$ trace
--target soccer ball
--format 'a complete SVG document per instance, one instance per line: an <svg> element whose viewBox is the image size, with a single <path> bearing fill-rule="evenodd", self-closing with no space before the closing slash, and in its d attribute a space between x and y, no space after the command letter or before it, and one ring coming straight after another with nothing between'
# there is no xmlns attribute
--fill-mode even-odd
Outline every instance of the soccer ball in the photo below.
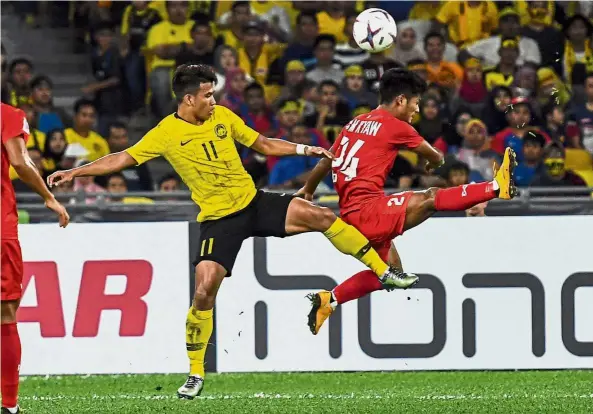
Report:
<svg viewBox="0 0 593 414"><path fill-rule="evenodd" d="M370 8L360 13L355 20L353 27L353 35L354 39L360 48L371 53L378 53L392 46L395 41L397 30L396 24L392 16L384 10L377 8Z"/></svg>

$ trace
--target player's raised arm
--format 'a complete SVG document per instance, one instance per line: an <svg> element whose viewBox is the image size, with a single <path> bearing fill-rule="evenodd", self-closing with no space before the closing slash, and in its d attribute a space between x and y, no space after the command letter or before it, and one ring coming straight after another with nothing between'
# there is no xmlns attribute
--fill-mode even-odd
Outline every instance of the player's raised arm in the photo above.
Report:
<svg viewBox="0 0 593 414"><path fill-rule="evenodd" d="M327 150L323 148L301 144L295 144L291 142L279 139L268 138L260 134L251 146L252 149L264 155L275 156L303 155L306 156L333 159L333 155Z"/></svg>
<svg viewBox="0 0 593 414"><path fill-rule="evenodd" d="M444 156L425 140L423 140L418 146L411 149L427 161L426 169L429 171L438 168L444 164Z"/></svg>

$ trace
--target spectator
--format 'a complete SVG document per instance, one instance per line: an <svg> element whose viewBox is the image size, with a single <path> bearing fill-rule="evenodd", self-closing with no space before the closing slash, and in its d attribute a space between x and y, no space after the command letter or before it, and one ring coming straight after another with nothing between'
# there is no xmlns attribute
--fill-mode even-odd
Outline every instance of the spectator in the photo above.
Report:
<svg viewBox="0 0 593 414"><path fill-rule="evenodd" d="M154 191L152 176L146 163L126 168L120 172L126 180L129 191ZM107 142L110 153L116 153L126 150L130 145L127 125L120 122L113 122L109 128L109 134L107 138ZM103 176L95 177L95 182L103 187L107 187L107 179Z"/></svg>
<svg viewBox="0 0 593 414"><path fill-rule="evenodd" d="M567 136L565 126L565 115L564 108L552 101L542 108L542 116L544 120L544 125L543 129L550 137L552 141L557 142L565 146L573 146L580 147L577 135L573 143L567 141Z"/></svg>
<svg viewBox="0 0 593 414"><path fill-rule="evenodd" d="M530 185L533 178L538 172L541 166L545 143L545 138L540 134L536 132L530 132L523 138L523 161L515 168L514 175L514 179L517 186L525 187Z"/></svg>
<svg viewBox="0 0 593 414"><path fill-rule="evenodd" d="M109 201L114 202L120 202L126 204L152 204L153 200L143 197L138 197L120 196L128 192L128 186L125 178L120 172L111 174L107 178L107 185L106 189L108 193L110 193Z"/></svg>
<svg viewBox="0 0 593 414"><path fill-rule="evenodd" d="M93 177L88 176L84 177L76 177L74 180L73 192L82 192L85 194L85 204L92 204L96 202L97 198L90 196L86 196L88 194L96 194L105 193L106 191L104 188L97 184L93 181ZM85 165L90 162L83 160L75 164L75 167L80 167Z"/></svg>
<svg viewBox="0 0 593 414"><path fill-rule="evenodd" d="M291 21L289 15L289 11L292 11L290 3L285 3L267 0L259 0L255 2L251 2L252 11L256 13L261 22L265 25L268 36L272 39L281 42L286 42L290 37L292 32Z"/></svg>
<svg viewBox="0 0 593 414"><path fill-rule="evenodd" d="M461 161L454 161L446 167L446 187L452 187L461 186L470 182L470 170L469 166L465 163Z"/></svg>
<svg viewBox="0 0 593 414"><path fill-rule="evenodd" d="M478 119L472 119L465 125L463 145L456 155L457 160L461 161L468 165L470 174L469 180L473 182L489 181L493 179L493 175L492 166L495 161L500 165L501 159L497 153L491 150L487 142L487 136L488 132L484 123Z"/></svg>
<svg viewBox="0 0 593 414"><path fill-rule="evenodd" d="M517 71L514 77L513 90L513 94L516 96L522 96L530 98L535 98L537 90L537 65L527 62L520 67Z"/></svg>
<svg viewBox="0 0 593 414"><path fill-rule="evenodd" d="M54 129L47 132L45 148L43 152L43 157L42 164L45 175L49 175L56 171L56 170L63 169L62 162L67 146L65 135L63 130L59 129Z"/></svg>
<svg viewBox="0 0 593 414"><path fill-rule="evenodd" d="M104 138L93 130L96 120L96 108L92 101L84 99L79 99L74 106L74 112L73 127L65 129L65 136L68 144L78 143L88 151L87 160L93 161L106 155L109 153L109 148Z"/></svg>
<svg viewBox="0 0 593 414"><path fill-rule="evenodd" d="M159 181L158 188L160 192L176 192L181 190L181 180L179 176L174 173L170 173L172 174L167 174L162 177Z"/></svg>
<svg viewBox="0 0 593 414"><path fill-rule="evenodd" d="M424 43L425 50L427 57L427 64L428 78L429 82L438 84L448 88L454 89L460 84L463 77L463 69L457 63L451 62L447 62L443 60L445 48L445 38L440 34L436 32L431 32L425 36Z"/></svg>
<svg viewBox="0 0 593 414"><path fill-rule="evenodd" d="M539 65L541 62L541 57L538 45L534 40L528 37L520 37L520 19L519 15L515 9L508 7L502 10L499 14L499 28L500 35L494 36L475 42L466 49L469 54L480 59L485 66L495 66L499 64L500 60L499 50L501 46L501 41L503 38L508 39L518 39L519 55L517 62L518 65L522 65L526 62L531 62Z"/></svg>
<svg viewBox="0 0 593 414"><path fill-rule="evenodd" d="M585 91L586 103L575 105L571 108L569 119L570 119L570 123L578 127L579 133L577 139L571 139L570 146L577 148L584 148L593 155L593 74L589 74L585 80Z"/></svg>
<svg viewBox="0 0 593 414"><path fill-rule="evenodd" d="M419 44L417 40L417 33L410 22L403 22L398 25L397 39L394 46L390 51L389 57L403 66L407 66L410 61L421 60L426 60L426 55L423 49Z"/></svg>
<svg viewBox="0 0 593 414"><path fill-rule="evenodd" d="M422 79L425 81L429 81L428 80L427 61L420 59L414 59L409 61L407 65L407 69L417 74Z"/></svg>
<svg viewBox="0 0 593 414"><path fill-rule="evenodd" d="M211 26L208 21L197 21L193 26L190 33L193 41L190 45L184 43L175 58L175 67L184 64L205 64L210 66L214 66L215 49L217 45L217 42L213 35Z"/></svg>
<svg viewBox="0 0 593 414"><path fill-rule="evenodd" d="M336 44L335 38L331 35L324 34L318 36L315 42L314 51L316 62L312 69L307 73L306 78L315 82L318 83L328 80L330 80L338 84L342 82L344 75L340 65L334 63L334 51Z"/></svg>
<svg viewBox="0 0 593 414"><path fill-rule="evenodd" d="M353 37L353 26L357 17L357 13L349 13L346 18L346 23L344 29L344 35L348 38L345 42L337 44L335 48L335 58L341 65L345 67L356 64L360 64L369 58L369 53L361 49Z"/></svg>
<svg viewBox="0 0 593 414"><path fill-rule="evenodd" d="M95 30L95 38L97 46L92 55L92 67L95 80L96 81L82 88L82 92L86 95L90 95L94 96L95 107L98 113L98 132L104 136L108 133L109 124L124 112L124 94L122 88L122 63L120 60L119 50L113 42L113 30L108 22Z"/></svg>
<svg viewBox="0 0 593 414"><path fill-rule="evenodd" d="M431 144L435 142L443 133L444 124L443 119L440 113L439 102L436 96L425 94L420 101L420 121L414 125L420 135Z"/></svg>
<svg viewBox="0 0 593 414"><path fill-rule="evenodd" d="M482 66L479 60L475 58L469 58L464 63L464 75L459 92L459 100L458 105L460 104L471 108L473 113L479 114L482 111L488 92L484 84Z"/></svg>
<svg viewBox="0 0 593 414"><path fill-rule="evenodd" d="M367 90L367 86L365 81L362 67L358 65L353 65L344 70L345 78L342 91L342 95L350 107L351 113L356 108L364 105L374 108L378 105L377 95Z"/></svg>
<svg viewBox="0 0 593 414"><path fill-rule="evenodd" d="M339 93L339 88L338 84L330 80L325 80L318 85L318 92L320 96L319 103L315 113L305 117L304 123L310 128L314 128L322 132L327 140L333 144L342 129L350 120L350 111L348 105L344 102L340 100Z"/></svg>
<svg viewBox="0 0 593 414"><path fill-rule="evenodd" d="M300 122L302 118L301 114L302 110L301 103L297 100L288 98L279 102L277 114L278 126L277 138L285 138L289 133L290 129Z"/></svg>
<svg viewBox="0 0 593 414"><path fill-rule="evenodd" d="M448 28L449 38L459 47L470 45L474 42L488 37L498 24L498 13L496 5L493 1L469 1L465 2L445 2L440 9L436 16L436 20L439 24Z"/></svg>
<svg viewBox="0 0 593 414"><path fill-rule="evenodd" d="M348 41L344 30L346 22L345 4L337 1L325 2L327 10L317 13L317 18L319 25L319 33L333 36L336 43L344 43Z"/></svg>
<svg viewBox="0 0 593 414"><path fill-rule="evenodd" d="M292 60L286 66L286 72L284 78L284 85L280 90L279 96L276 101L277 102L291 98L298 98L302 96L305 83L305 66L300 60Z"/></svg>
<svg viewBox="0 0 593 414"><path fill-rule="evenodd" d="M217 78L217 82L215 86L215 93L219 93L225 90L227 71L238 67L238 56L236 50L226 45L219 45L215 51L214 56L214 67Z"/></svg>
<svg viewBox="0 0 593 414"><path fill-rule="evenodd" d="M433 146L444 154L456 154L461 146L464 139L465 131L465 127L472 117L471 111L467 108L458 108L457 113L453 116L451 124L445 125L443 136L439 138L434 142Z"/></svg>
<svg viewBox="0 0 593 414"><path fill-rule="evenodd" d="M546 105L551 100L560 105L565 106L569 103L571 96L566 86L551 68L541 68L537 71L538 85L537 92L538 103L542 106Z"/></svg>
<svg viewBox="0 0 593 414"><path fill-rule="evenodd" d="M416 2L412 8L409 13L408 20L431 20L435 19L441 7L441 1L424 1L420 2Z"/></svg>
<svg viewBox="0 0 593 414"><path fill-rule="evenodd" d="M243 30L246 23L252 18L251 9L248 1L235 1L232 5L228 29L223 31L221 34L224 44L237 50L243 46Z"/></svg>
<svg viewBox="0 0 593 414"><path fill-rule="evenodd" d="M247 85L247 81L245 73L243 69L237 67L237 68L227 69L225 83L225 91L220 100L220 104L232 110L233 112L238 113L244 102L244 92Z"/></svg>
<svg viewBox="0 0 593 414"><path fill-rule="evenodd" d="M31 133L29 138L26 143L26 148L35 148L42 152L45 147L46 135L37 129L38 120L38 116L34 109L32 105L27 103L23 103L19 105L19 109L23 110L25 114Z"/></svg>
<svg viewBox="0 0 593 414"><path fill-rule="evenodd" d="M319 28L316 14L311 12L300 12L296 21L297 26L295 31L295 35L293 40L287 47L282 57L282 61L285 65L288 62L295 60L300 60L306 67L311 66L315 63L314 48L315 42L319 33Z"/></svg>
<svg viewBox="0 0 593 414"><path fill-rule="evenodd" d="M526 1L529 17L527 25L521 30L521 36L533 39L537 43L541 56L541 66L546 67L552 67L558 73L562 73L562 66L559 59L562 55L564 48L564 42L559 31L552 27L549 22L552 21L551 14L547 1Z"/></svg>
<svg viewBox="0 0 593 414"><path fill-rule="evenodd" d="M265 136L275 136L278 126L273 114L266 104L264 92L264 88L259 84L255 82L245 88L244 93L244 97L245 105L240 109L240 114L246 125Z"/></svg>
<svg viewBox="0 0 593 414"><path fill-rule="evenodd" d="M562 72L568 85L578 84L582 84L585 78L586 73L593 72L593 49L591 46L591 37L593 34L593 26L589 20L580 14L576 14L570 18L564 23L563 30L566 39L562 61Z"/></svg>
<svg viewBox="0 0 593 414"><path fill-rule="evenodd" d="M501 39L500 47L498 52L500 56L500 61L498 65L489 70L485 71L484 76L485 85L488 90L492 90L496 86L503 86L510 87L513 83L515 74L517 70L517 60L519 56L519 49L517 41L514 39L509 38L505 39Z"/></svg>
<svg viewBox="0 0 593 414"><path fill-rule="evenodd" d="M144 105L144 99L146 91L146 70L144 57L141 51L142 46L145 44L149 30L155 25L160 22L162 18L157 10L149 5L149 1L133 1L125 8L121 22L121 54L123 58L123 68L127 87L130 94L130 106L132 110L136 110L140 108Z"/></svg>
<svg viewBox="0 0 593 414"><path fill-rule="evenodd" d="M175 62L174 58L179 52L184 44L192 41L190 33L193 22L187 19L188 5L186 1L167 1L166 4L169 20L165 20L155 25L149 30L146 45L148 53L152 56L150 67L149 82L152 93L155 112L157 116L163 117L169 114L172 108L171 75L171 70Z"/></svg>
<svg viewBox="0 0 593 414"><path fill-rule="evenodd" d="M578 175L566 169L565 164L565 152L563 147L559 144L555 143L550 143L546 148L544 152L543 167L541 171L536 175L531 183L531 186L557 187L570 186L586 186L585 181Z"/></svg>
<svg viewBox="0 0 593 414"><path fill-rule="evenodd" d="M29 59L23 58L17 58L12 61L9 66L9 79L10 105L17 107L21 104L26 103L30 103L30 86L29 84L32 77L33 69L33 64Z"/></svg>
<svg viewBox="0 0 593 414"><path fill-rule="evenodd" d="M530 131L535 132L539 130L533 126L534 122L533 108L527 99L521 97L515 98L511 101L511 107L507 117L509 126L496 134L493 139L491 145L493 150L502 155L506 147L511 147L516 152L518 161L522 161L522 150L523 146L522 141L523 137ZM545 132L539 131L546 140L547 143L550 139Z"/></svg>
<svg viewBox="0 0 593 414"><path fill-rule="evenodd" d="M480 118L485 121L488 130L491 134L495 134L504 129L508 126L506 115L510 108L512 97L512 93L509 87L500 86L490 90L484 110Z"/></svg>
<svg viewBox="0 0 593 414"><path fill-rule="evenodd" d="M31 82L31 97L34 110L37 116L37 127L41 132L46 133L56 128L61 129L71 125L71 119L62 108L55 107L53 103L53 84L47 76L40 75L35 77Z"/></svg>
<svg viewBox="0 0 593 414"><path fill-rule="evenodd" d="M309 157L291 156L286 157L282 157L275 165L270 173L269 182L270 187L274 188L289 189L298 189L304 184L310 173L317 163L315 159ZM298 144L309 145L313 145L312 142L310 132L306 125L302 124L298 124L291 128L288 139L292 142ZM327 185L331 186L331 182L328 175L324 181Z"/></svg>
<svg viewBox="0 0 593 414"><path fill-rule="evenodd" d="M279 92L277 87L266 84L270 66L284 51L285 45L281 44L270 44L264 42L264 30L260 23L256 21L248 21L243 28L243 47L238 49L238 59L239 66L257 82L264 87L265 94L267 102L271 102L277 97Z"/></svg>
<svg viewBox="0 0 593 414"><path fill-rule="evenodd" d="M374 53L370 54L369 58L361 64L364 72L368 90L374 92L378 92L380 78L381 78L384 72L392 68L401 67L398 63L386 56L386 52Z"/></svg>

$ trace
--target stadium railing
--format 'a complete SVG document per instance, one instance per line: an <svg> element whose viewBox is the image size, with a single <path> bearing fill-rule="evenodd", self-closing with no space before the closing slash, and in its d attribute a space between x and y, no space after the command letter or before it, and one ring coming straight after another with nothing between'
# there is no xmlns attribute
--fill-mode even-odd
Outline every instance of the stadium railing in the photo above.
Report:
<svg viewBox="0 0 593 414"><path fill-rule="evenodd" d="M56 194L57 198L67 206L73 222L136 221L194 221L199 211L187 190L177 192L134 192L113 194L105 193L89 193L79 192ZM492 200L486 210L486 214L492 216L555 215L593 215L593 188L571 187L546 187L521 189L519 196L510 201ZM44 206L40 197L33 193L17 193L18 208L27 212L32 223L55 221L53 215ZM338 197L334 191L321 191L316 194L316 203L332 208L338 214ZM464 216L463 212L448 214L439 214L436 216ZM151 199L148 203L134 203L137 198ZM389 189L385 193L397 193L398 189ZM130 201L113 201L112 199L121 200L132 196ZM94 199L93 203L86 204L86 198Z"/></svg>

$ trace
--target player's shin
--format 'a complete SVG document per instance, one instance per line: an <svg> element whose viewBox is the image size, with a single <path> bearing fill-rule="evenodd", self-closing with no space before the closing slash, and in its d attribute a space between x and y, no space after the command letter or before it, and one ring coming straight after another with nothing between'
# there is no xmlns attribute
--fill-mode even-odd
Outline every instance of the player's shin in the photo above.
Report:
<svg viewBox="0 0 593 414"><path fill-rule="evenodd" d="M434 206L437 211L463 211L480 203L491 200L496 197L496 182L486 182L470 184L437 190L434 201Z"/></svg>
<svg viewBox="0 0 593 414"><path fill-rule="evenodd" d="M187 353L190 363L190 376L199 376L204 378L205 374L204 359L208 342L213 330L213 309L201 311L192 306L187 313L186 324L186 345Z"/></svg>
<svg viewBox="0 0 593 414"><path fill-rule="evenodd" d="M1 353L0 358L2 406L10 409L16 407L18 402L19 375L19 371L21 360L21 343L16 323L7 323L1 325Z"/></svg>
<svg viewBox="0 0 593 414"><path fill-rule="evenodd" d="M354 226L349 225L338 217L336 220L324 234L337 250L343 253L354 257L372 270L377 277L383 277L390 267L380 257L376 250L372 248L367 238L358 230Z"/></svg>
<svg viewBox="0 0 593 414"><path fill-rule="evenodd" d="M384 287L381 282L371 271L367 270L358 273L352 276L340 284L333 290L332 295L338 305L366 296L374 291L380 290Z"/></svg>

